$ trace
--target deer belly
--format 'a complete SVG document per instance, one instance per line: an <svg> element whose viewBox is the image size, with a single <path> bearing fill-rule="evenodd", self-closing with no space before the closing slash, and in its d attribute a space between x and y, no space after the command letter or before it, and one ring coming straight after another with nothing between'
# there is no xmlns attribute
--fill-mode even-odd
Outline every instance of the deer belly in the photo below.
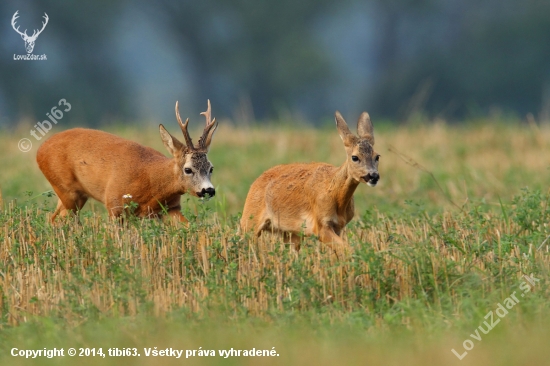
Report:
<svg viewBox="0 0 550 366"><path fill-rule="evenodd" d="M274 229L277 229L281 231L289 232L298 234L302 233L306 235L313 235L315 232L315 221L312 215L308 214L291 214L291 212L285 211L281 211L277 213L271 211L269 215L271 223Z"/></svg>

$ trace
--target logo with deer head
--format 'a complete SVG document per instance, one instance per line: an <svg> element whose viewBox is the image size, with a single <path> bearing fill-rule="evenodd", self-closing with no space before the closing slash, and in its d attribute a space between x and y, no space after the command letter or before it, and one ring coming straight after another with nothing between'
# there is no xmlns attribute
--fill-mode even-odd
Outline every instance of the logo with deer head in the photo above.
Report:
<svg viewBox="0 0 550 366"><path fill-rule="evenodd" d="M18 17L19 19L18 11L16 11L12 18L11 24L14 30L19 34L20 34L25 43L26 53L31 54L34 48L36 39L42 32L45 28L47 24L49 19L47 14L44 15L45 22L42 22L42 27L40 30L34 29L32 36L27 35L27 29L23 32L19 31L19 26L16 27L16 21Z"/></svg>

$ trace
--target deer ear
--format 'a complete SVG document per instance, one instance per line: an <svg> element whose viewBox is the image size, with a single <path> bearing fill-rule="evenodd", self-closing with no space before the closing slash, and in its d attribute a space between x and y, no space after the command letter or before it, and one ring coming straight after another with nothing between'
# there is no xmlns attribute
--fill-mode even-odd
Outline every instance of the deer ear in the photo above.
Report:
<svg viewBox="0 0 550 366"><path fill-rule="evenodd" d="M374 136L373 125L367 112L363 112L359 118L358 121L357 129L358 131L358 135L362 138L366 138L372 144L370 145L374 145Z"/></svg>
<svg viewBox="0 0 550 366"><path fill-rule="evenodd" d="M164 145L173 157L180 153L183 148L184 148L183 144L168 132L162 124L161 125L160 123L159 128L160 135Z"/></svg>
<svg viewBox="0 0 550 366"><path fill-rule="evenodd" d="M338 132L345 146L349 146L352 144L355 137L351 132L347 124L338 110L335 113L335 119Z"/></svg>

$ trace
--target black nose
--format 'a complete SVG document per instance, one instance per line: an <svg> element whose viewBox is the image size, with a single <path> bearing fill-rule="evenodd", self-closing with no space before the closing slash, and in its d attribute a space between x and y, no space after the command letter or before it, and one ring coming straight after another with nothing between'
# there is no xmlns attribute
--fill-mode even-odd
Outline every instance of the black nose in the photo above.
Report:
<svg viewBox="0 0 550 366"><path fill-rule="evenodd" d="M199 197L203 197L208 194L209 197L211 197L215 196L215 189L211 187L212 188L203 188L202 191L197 193L197 194Z"/></svg>
<svg viewBox="0 0 550 366"><path fill-rule="evenodd" d="M377 173L379 172L373 172L368 174L364 177L365 181L365 182L370 183L376 184L380 178L380 175Z"/></svg>
<svg viewBox="0 0 550 366"><path fill-rule="evenodd" d="M379 173L375 172L371 173L369 173L370 179L375 180L379 180L380 176L379 177Z"/></svg>

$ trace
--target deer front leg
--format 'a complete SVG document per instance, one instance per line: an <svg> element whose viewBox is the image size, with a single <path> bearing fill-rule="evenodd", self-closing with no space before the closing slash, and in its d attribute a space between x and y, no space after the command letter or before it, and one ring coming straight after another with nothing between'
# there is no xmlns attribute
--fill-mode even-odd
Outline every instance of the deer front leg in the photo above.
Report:
<svg viewBox="0 0 550 366"><path fill-rule="evenodd" d="M339 245L345 245L344 241L336 234L332 228L327 226L323 226L320 230L318 235L321 242L326 243L335 243Z"/></svg>
<svg viewBox="0 0 550 366"><path fill-rule="evenodd" d="M349 248L342 238L335 233L332 227L322 227L319 233L319 237L320 241L334 251L336 258L340 259L343 254L344 258L347 252Z"/></svg>
<svg viewBox="0 0 550 366"><path fill-rule="evenodd" d="M174 207L168 210L168 214L173 221L186 223L189 221L182 215L181 210L181 206L176 206L178 207Z"/></svg>

